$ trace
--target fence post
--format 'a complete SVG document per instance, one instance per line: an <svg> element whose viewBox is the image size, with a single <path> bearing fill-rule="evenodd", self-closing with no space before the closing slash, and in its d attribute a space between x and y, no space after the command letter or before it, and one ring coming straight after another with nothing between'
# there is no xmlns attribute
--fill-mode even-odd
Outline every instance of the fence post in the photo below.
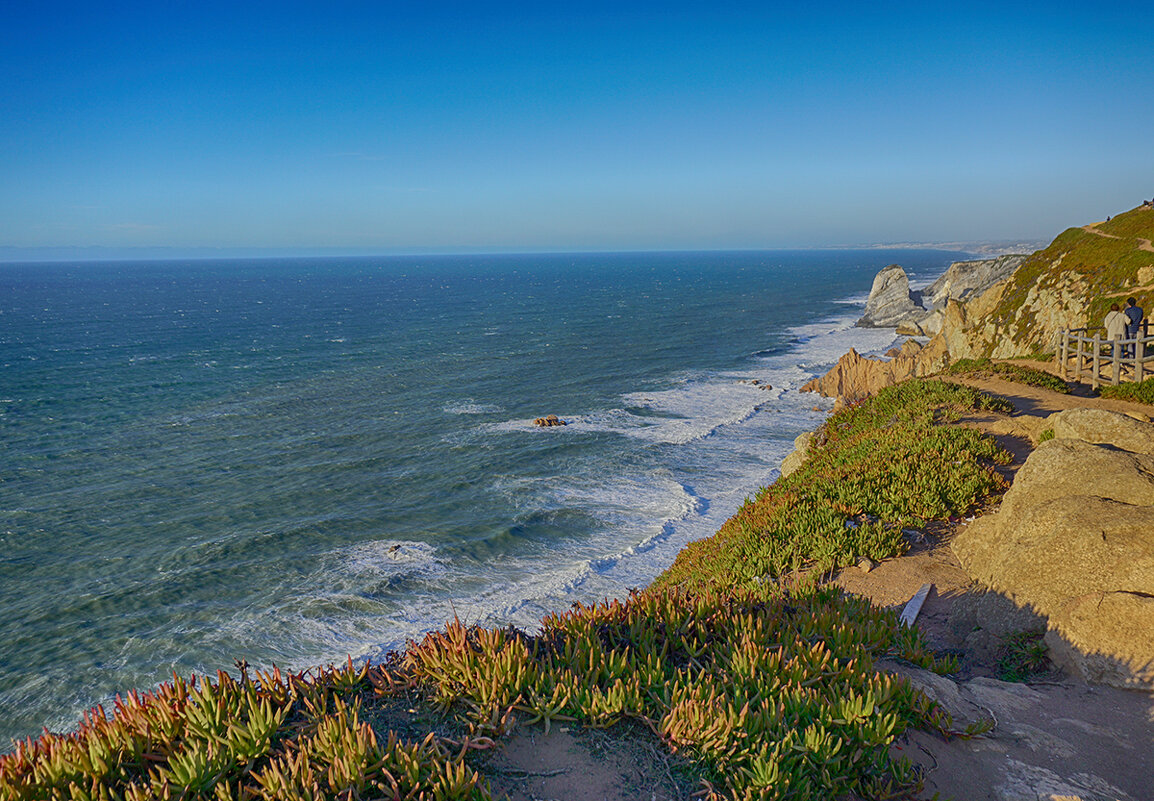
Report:
<svg viewBox="0 0 1154 801"><path fill-rule="evenodd" d="M1135 340L1135 381L1141 383L1144 379L1145 340L1144 336L1136 335Z"/></svg>
<svg viewBox="0 0 1154 801"><path fill-rule="evenodd" d="M1077 348L1076 357L1075 376L1076 380L1080 382L1082 378L1084 343L1084 337L1080 333L1077 337Z"/></svg>
<svg viewBox="0 0 1154 801"><path fill-rule="evenodd" d="M1091 385L1091 389L1097 389L1099 384L1101 368L1101 335L1096 333L1093 342L1092 370Z"/></svg>
<svg viewBox="0 0 1154 801"><path fill-rule="evenodd" d="M1061 358L1060 368L1062 380L1067 380L1068 376L1069 340L1069 329L1063 329L1061 333L1061 342L1060 344Z"/></svg>
<svg viewBox="0 0 1154 801"><path fill-rule="evenodd" d="M1120 383L1121 358L1121 347L1120 340L1114 339L1112 342L1112 376L1111 383L1116 386Z"/></svg>

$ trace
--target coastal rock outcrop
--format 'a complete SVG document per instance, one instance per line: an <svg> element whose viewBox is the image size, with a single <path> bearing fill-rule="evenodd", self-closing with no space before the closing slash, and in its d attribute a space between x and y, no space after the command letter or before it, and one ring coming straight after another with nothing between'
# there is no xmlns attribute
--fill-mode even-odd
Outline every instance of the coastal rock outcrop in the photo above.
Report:
<svg viewBox="0 0 1154 801"><path fill-rule="evenodd" d="M862 318L855 324L860 327L873 327L886 328L914 322L926 313L920 302L920 295L911 292L908 277L904 269L899 264L891 264L884 268L875 276Z"/></svg>
<svg viewBox="0 0 1154 801"><path fill-rule="evenodd" d="M923 290L911 290L907 276L903 268L895 264L883 268L875 277L863 317L856 324L861 327L895 327L899 334L915 336L933 336L942 330L945 318L945 309L949 301L967 302L977 297L993 286L1009 277L1028 257L1020 254L1008 254L989 259L955 262L935 281Z"/></svg>
<svg viewBox="0 0 1154 801"><path fill-rule="evenodd" d="M863 357L852 349L840 358L836 365L824 375L810 381L801 387L801 391L816 392L822 396L839 398L843 402L860 399L875 394L882 389L913 377L922 377L939 372L949 365L949 355L941 346L941 342L931 341L926 347L913 340L907 340L896 355L887 361Z"/></svg>
<svg viewBox="0 0 1154 801"><path fill-rule="evenodd" d="M784 458L780 470L780 476L783 478L791 474L801 467L808 455L814 436L814 432L808 431L799 435L794 441L794 450Z"/></svg>
<svg viewBox="0 0 1154 801"><path fill-rule="evenodd" d="M944 274L922 291L922 301L932 309L943 309L948 300L952 299L964 302L982 293L998 282L1007 278L1024 262L1027 256L1023 254L1007 254L990 259L956 262L950 265Z"/></svg>
<svg viewBox="0 0 1154 801"><path fill-rule="evenodd" d="M1154 437L1154 425L1102 410L1071 410L1051 416L1045 426L1065 435L1042 443L1023 464L997 513L977 520L957 536L952 547L970 576L1046 618L1048 629L1046 639L1052 658L1086 680L1125 688L1154 689L1154 453L1131 451L1123 448L1147 448Z"/></svg>
<svg viewBox="0 0 1154 801"><path fill-rule="evenodd" d="M566 421L562 420L555 414L551 414L544 417L536 418L533 422L535 426L544 427L564 426L568 424Z"/></svg>

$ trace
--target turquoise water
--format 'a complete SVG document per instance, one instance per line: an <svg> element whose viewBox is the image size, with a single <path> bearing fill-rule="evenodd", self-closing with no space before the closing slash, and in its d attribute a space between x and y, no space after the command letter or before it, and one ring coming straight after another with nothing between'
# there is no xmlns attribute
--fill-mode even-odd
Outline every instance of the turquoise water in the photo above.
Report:
<svg viewBox="0 0 1154 801"><path fill-rule="evenodd" d="M71 729L82 711L121 690L150 687L172 675L229 668L236 659L291 668L382 654L450 618L531 627L544 612L644 587L686 542L712 533L755 488L771 482L795 435L821 422L827 402L794 390L850 347L885 348L894 333L850 329L877 269L896 260L916 275L936 276L958 253L872 250L0 265L0 744L48 728ZM538 430L531 419L554 412L571 424Z"/></svg>

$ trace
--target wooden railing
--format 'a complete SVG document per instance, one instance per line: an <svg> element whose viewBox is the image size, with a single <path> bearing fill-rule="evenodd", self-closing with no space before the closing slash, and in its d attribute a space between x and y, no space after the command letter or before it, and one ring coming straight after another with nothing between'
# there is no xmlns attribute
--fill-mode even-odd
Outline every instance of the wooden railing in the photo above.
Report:
<svg viewBox="0 0 1154 801"><path fill-rule="evenodd" d="M1086 328L1066 329L1058 333L1058 339L1055 351L1055 366L1063 379L1068 381L1071 377L1080 382L1088 372L1092 387L1096 388L1102 383L1118 384L1124 381L1141 382L1148 375L1154 375L1154 336L1149 335L1148 324L1144 321L1138 336L1122 339L1105 339L1104 328Z"/></svg>

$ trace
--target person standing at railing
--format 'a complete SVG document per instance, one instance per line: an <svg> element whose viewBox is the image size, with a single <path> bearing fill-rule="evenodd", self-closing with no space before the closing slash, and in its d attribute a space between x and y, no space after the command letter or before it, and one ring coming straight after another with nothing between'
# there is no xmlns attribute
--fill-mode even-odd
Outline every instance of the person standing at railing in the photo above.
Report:
<svg viewBox="0 0 1154 801"><path fill-rule="evenodd" d="M1140 333L1144 316L1143 309L1137 305L1137 301L1135 297L1131 297L1127 299L1127 307L1124 312L1125 316L1128 318L1127 333L1128 338L1136 338ZM1124 356L1128 357L1134 355L1134 351L1133 346L1127 346L1124 350Z"/></svg>
<svg viewBox="0 0 1154 801"><path fill-rule="evenodd" d="M1110 311L1106 315L1104 319L1104 326L1106 330L1106 338L1112 342L1111 349L1118 347L1117 343L1112 341L1125 339L1129 323L1128 317L1121 312L1119 304L1115 303L1111 307Z"/></svg>

